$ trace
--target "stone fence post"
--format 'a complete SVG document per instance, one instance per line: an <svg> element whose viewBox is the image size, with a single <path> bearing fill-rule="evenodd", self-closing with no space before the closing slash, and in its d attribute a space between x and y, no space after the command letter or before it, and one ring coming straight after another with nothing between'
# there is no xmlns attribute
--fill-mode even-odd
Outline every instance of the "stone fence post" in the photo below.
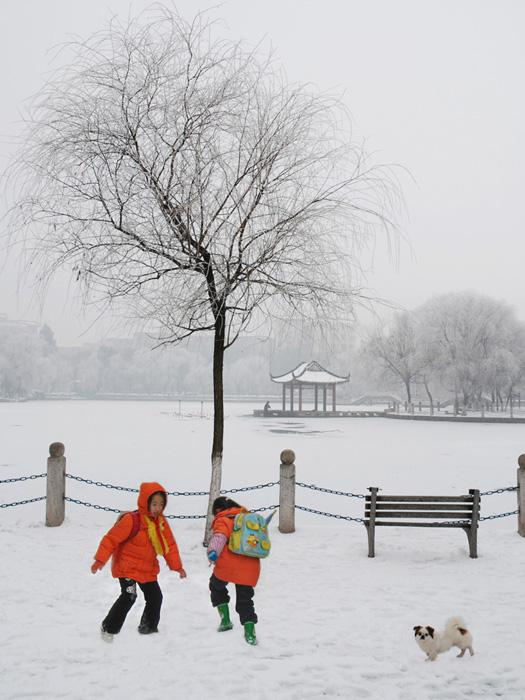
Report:
<svg viewBox="0 0 525 700"><path fill-rule="evenodd" d="M49 450L50 455L47 461L47 482L46 505L46 526L54 527L59 526L63 523L65 515L65 481L66 465L65 448L63 444L59 442L55 442L50 445Z"/></svg>
<svg viewBox="0 0 525 700"><path fill-rule="evenodd" d="M295 454L292 450L286 449L281 452L279 508L279 531L283 533L291 533L295 531Z"/></svg>
<svg viewBox="0 0 525 700"><path fill-rule="evenodd" d="M518 487L517 495L518 505L518 533L523 537L525 537L525 454L522 454L518 459L517 481Z"/></svg>

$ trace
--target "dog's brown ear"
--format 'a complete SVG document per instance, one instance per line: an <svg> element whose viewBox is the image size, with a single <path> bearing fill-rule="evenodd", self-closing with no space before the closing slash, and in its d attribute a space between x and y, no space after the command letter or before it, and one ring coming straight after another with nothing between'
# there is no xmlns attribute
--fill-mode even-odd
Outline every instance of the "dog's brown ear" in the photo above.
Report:
<svg viewBox="0 0 525 700"><path fill-rule="evenodd" d="M458 630L461 634L462 635L466 635L468 631L469 630L467 630L463 628L458 628Z"/></svg>
<svg viewBox="0 0 525 700"><path fill-rule="evenodd" d="M427 626L427 628L426 628L429 632L432 638L433 638L435 630L434 628Z"/></svg>
<svg viewBox="0 0 525 700"><path fill-rule="evenodd" d="M417 634L421 628L421 626L414 626L413 629L415 633L416 636Z"/></svg>

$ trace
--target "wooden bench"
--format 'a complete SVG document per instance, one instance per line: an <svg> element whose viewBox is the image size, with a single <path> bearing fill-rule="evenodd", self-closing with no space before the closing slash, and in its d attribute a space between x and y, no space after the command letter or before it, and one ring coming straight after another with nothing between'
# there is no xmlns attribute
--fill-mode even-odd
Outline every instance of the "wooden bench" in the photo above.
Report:
<svg viewBox="0 0 525 700"><path fill-rule="evenodd" d="M364 523L368 534L368 557L375 557L375 528L381 526L456 528L461 528L466 532L469 544L470 558L477 558L477 532L479 519L480 501L479 489L469 489L469 495L448 497L442 496L416 496L378 495L379 488L369 487L371 494L366 496Z"/></svg>

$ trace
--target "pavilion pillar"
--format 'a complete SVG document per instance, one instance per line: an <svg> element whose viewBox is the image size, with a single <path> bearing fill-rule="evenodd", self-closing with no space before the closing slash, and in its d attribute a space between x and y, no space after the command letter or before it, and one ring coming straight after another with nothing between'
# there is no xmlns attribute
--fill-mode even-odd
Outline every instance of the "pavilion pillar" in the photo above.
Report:
<svg viewBox="0 0 525 700"><path fill-rule="evenodd" d="M293 411L294 409L294 387L293 383L290 383L290 410Z"/></svg>
<svg viewBox="0 0 525 700"><path fill-rule="evenodd" d="M298 399L299 403L299 411L302 411L302 384L299 384L299 395Z"/></svg>
<svg viewBox="0 0 525 700"><path fill-rule="evenodd" d="M282 410L285 411L286 409L286 384L283 383L282 388Z"/></svg>
<svg viewBox="0 0 525 700"><path fill-rule="evenodd" d="M314 386L314 391L315 401L314 399L315 410L317 413L318 407L318 386L316 383Z"/></svg>
<svg viewBox="0 0 525 700"><path fill-rule="evenodd" d="M332 386L332 411L335 412L336 410L336 386L334 383Z"/></svg>
<svg viewBox="0 0 525 700"><path fill-rule="evenodd" d="M323 412L326 413L327 407L327 391L326 386L323 386Z"/></svg>

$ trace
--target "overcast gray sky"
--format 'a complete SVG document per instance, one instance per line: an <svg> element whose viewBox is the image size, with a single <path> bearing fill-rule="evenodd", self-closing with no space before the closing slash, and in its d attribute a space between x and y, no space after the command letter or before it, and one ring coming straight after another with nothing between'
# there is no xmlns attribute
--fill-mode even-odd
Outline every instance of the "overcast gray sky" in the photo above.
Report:
<svg viewBox="0 0 525 700"><path fill-rule="evenodd" d="M385 244L379 239L369 283L379 295L410 309L439 293L472 289L511 303L525 321L525 304L523 262L525 258L524 214L525 124L525 2L521 0L264 0L228 0L215 8L211 16L224 18L230 37L273 46L291 81L309 82L344 93L344 100L355 119L354 135L378 161L401 164L415 178L402 177L408 214L402 221L414 252L403 246L398 269L389 262ZM123 19L151 5L150 0L1 0L0 23L0 165L4 165L12 146L22 101L40 88L45 72L51 67L49 50L74 35L86 36L102 28L114 13ZM112 330L102 323L89 327L94 315L82 316L78 304L67 300L67 275L53 284L43 307L28 286L19 286L15 264L11 260L0 275L0 312L16 318L49 323L61 344L75 344L98 339ZM205 0L183 0L176 5L187 18L216 4Z"/></svg>

